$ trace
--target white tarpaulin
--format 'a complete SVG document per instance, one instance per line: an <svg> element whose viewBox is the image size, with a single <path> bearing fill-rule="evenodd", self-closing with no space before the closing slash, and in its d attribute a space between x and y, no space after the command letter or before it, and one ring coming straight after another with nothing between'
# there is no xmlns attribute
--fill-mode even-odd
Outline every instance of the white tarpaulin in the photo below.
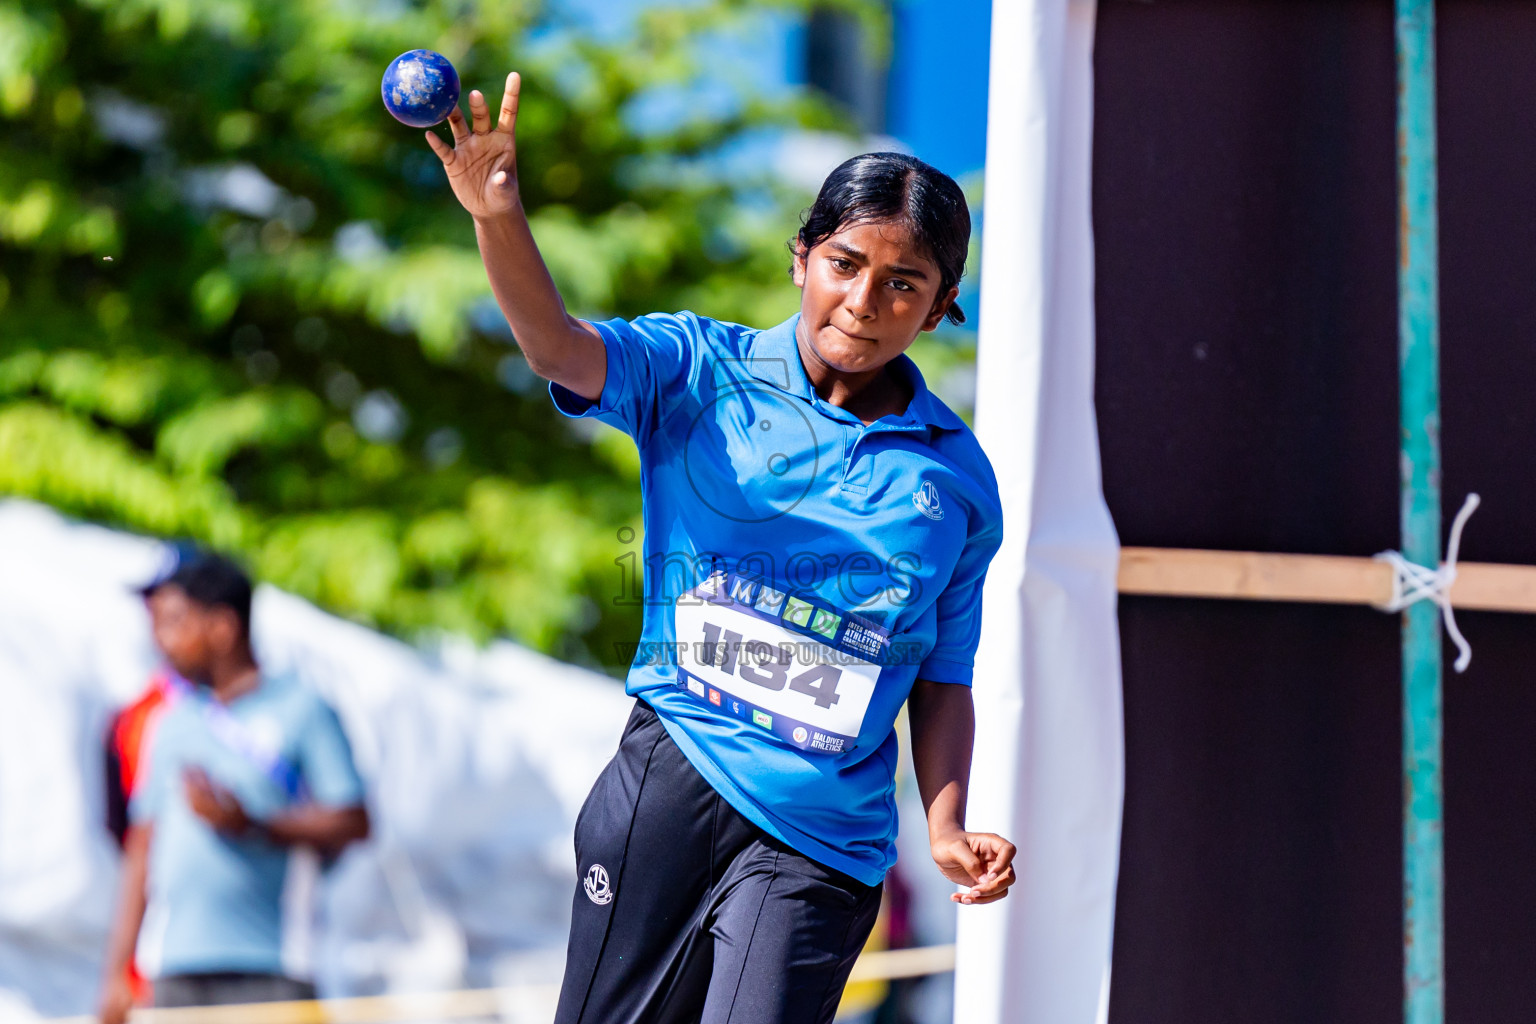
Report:
<svg viewBox="0 0 1536 1024"><path fill-rule="evenodd" d="M368 789L374 836L350 850L325 878L313 959L322 994L341 995L559 981L575 877L571 839L575 816L594 778L615 749L632 701L617 682L509 644L447 647L435 658L265 586L257 590L253 637L264 669L301 675L339 711ZM69 521L43 506L0 500L0 1022L92 1011L116 886L117 855L103 823L103 734L110 712L139 694L155 661L142 602L128 588L152 577L165 552L155 541ZM903 878L913 897L910 924L919 943L952 942L955 916L948 885L932 866L916 787L901 785ZM916 1000L920 1021L945 1019L949 978L925 982ZM554 1007L541 999L501 1007L509 1024L550 1020Z"/></svg>
<svg viewBox="0 0 1536 1024"><path fill-rule="evenodd" d="M631 703L615 681L507 644L447 649L436 662L409 646L337 618L283 592L261 587L255 596L254 631L258 655L269 672L292 671L316 687L339 712L367 786L375 831L369 842L352 848L326 876L314 959L323 992L341 994L558 980L575 877L571 837L575 815L593 780L615 748ZM46 508L18 500L0 502L0 1019L83 1013L93 1009L101 951L115 893L117 856L103 824L102 736L108 713L139 693L154 663L143 604L127 587L151 578L164 550L154 541L69 522ZM533 1009L532 1019L549 1019L553 1006Z"/></svg>
<svg viewBox="0 0 1536 1024"><path fill-rule="evenodd" d="M1005 541L989 572L975 690L978 726L968 827L1007 835L1018 845L1018 880L1010 897L993 906L961 910L954 1020L967 1024L1088 1024L1105 1019L1123 787L1123 738L1115 584L1119 545L1102 495L1093 395L1094 344L1093 255L1090 211L1093 0L995 0L993 8L977 403L978 434L997 471L1005 515Z"/></svg>

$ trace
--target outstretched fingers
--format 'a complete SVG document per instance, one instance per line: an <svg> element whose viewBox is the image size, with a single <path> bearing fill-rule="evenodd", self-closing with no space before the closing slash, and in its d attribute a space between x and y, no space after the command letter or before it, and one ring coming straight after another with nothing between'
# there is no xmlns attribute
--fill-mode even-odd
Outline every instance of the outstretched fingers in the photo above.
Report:
<svg viewBox="0 0 1536 1024"><path fill-rule="evenodd" d="M439 157L446 168L452 165L456 156L454 148L450 146L435 132L429 130L424 133L430 146Z"/></svg>
<svg viewBox="0 0 1536 1024"><path fill-rule="evenodd" d="M520 74L512 71L507 78L496 131L513 134L518 108L520 89Z"/></svg>
<svg viewBox="0 0 1536 1024"><path fill-rule="evenodd" d="M456 107L448 114L448 120L454 139L455 146L461 145L471 137L471 131L461 111Z"/></svg>
<svg viewBox="0 0 1536 1024"><path fill-rule="evenodd" d="M472 118L472 129L477 134L487 134L490 130L490 123L488 107L483 94L478 90L472 90L469 95L469 106Z"/></svg>

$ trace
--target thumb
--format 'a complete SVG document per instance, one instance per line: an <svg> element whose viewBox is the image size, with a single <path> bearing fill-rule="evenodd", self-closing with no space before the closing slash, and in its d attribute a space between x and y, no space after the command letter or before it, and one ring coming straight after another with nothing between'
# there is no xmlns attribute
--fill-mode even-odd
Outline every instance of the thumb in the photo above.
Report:
<svg viewBox="0 0 1536 1024"><path fill-rule="evenodd" d="M952 854L958 865L974 885L978 882L984 870L983 862L972 847L966 836L953 841Z"/></svg>
<svg viewBox="0 0 1536 1024"><path fill-rule="evenodd" d="M455 150L441 139L435 132L429 131L424 133L429 145L440 159L445 167L451 167L455 160L456 156Z"/></svg>

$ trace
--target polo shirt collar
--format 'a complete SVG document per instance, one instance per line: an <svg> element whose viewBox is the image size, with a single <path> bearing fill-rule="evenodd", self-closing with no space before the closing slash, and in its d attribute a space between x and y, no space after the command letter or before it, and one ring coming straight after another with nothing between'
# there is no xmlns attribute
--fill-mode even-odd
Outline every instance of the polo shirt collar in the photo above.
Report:
<svg viewBox="0 0 1536 1024"><path fill-rule="evenodd" d="M759 332L753 340L748 353L747 368L754 378L779 390L813 403L816 399L800 359L795 333L800 316L797 312L787 320L774 327Z"/></svg>
<svg viewBox="0 0 1536 1024"><path fill-rule="evenodd" d="M823 403L812 387L801 362L795 332L801 316L797 313L783 323L757 333L748 352L747 368L755 379L814 405ZM892 426L926 426L943 430L965 430L964 422L930 391L916 363L903 353L893 361L893 367L906 381L914 393L905 412L892 420L886 417L876 423Z"/></svg>

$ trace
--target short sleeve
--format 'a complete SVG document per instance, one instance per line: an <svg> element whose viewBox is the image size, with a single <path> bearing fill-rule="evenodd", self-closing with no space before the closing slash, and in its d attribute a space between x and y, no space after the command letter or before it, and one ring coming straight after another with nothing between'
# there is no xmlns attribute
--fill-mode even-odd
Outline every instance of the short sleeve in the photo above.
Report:
<svg viewBox="0 0 1536 1024"><path fill-rule="evenodd" d="M140 742L150 744L128 803L128 817L131 824L137 825L154 821L163 811L171 773L170 756L167 749L169 740L163 727L146 731ZM170 712L164 712L158 726L164 726L163 716Z"/></svg>
<svg viewBox="0 0 1536 1024"><path fill-rule="evenodd" d="M335 712L323 702L317 700L316 706L306 723L298 742L298 768L310 797L315 803L328 807L349 807L363 804L364 786L354 764L350 745Z"/></svg>
<svg viewBox="0 0 1536 1024"><path fill-rule="evenodd" d="M694 386L702 326L692 313L650 314L629 322L619 319L594 324L604 343L607 365L603 389L597 401L590 401L555 383L550 384L551 397L560 413L574 417L594 416L622 430L641 444L654 432L670 405Z"/></svg>
<svg viewBox="0 0 1536 1024"><path fill-rule="evenodd" d="M949 583L936 601L937 619L934 647L917 670L917 679L970 686L982 619L982 592L988 567L1000 547L1002 536L1001 514L984 513L989 517L968 538Z"/></svg>

